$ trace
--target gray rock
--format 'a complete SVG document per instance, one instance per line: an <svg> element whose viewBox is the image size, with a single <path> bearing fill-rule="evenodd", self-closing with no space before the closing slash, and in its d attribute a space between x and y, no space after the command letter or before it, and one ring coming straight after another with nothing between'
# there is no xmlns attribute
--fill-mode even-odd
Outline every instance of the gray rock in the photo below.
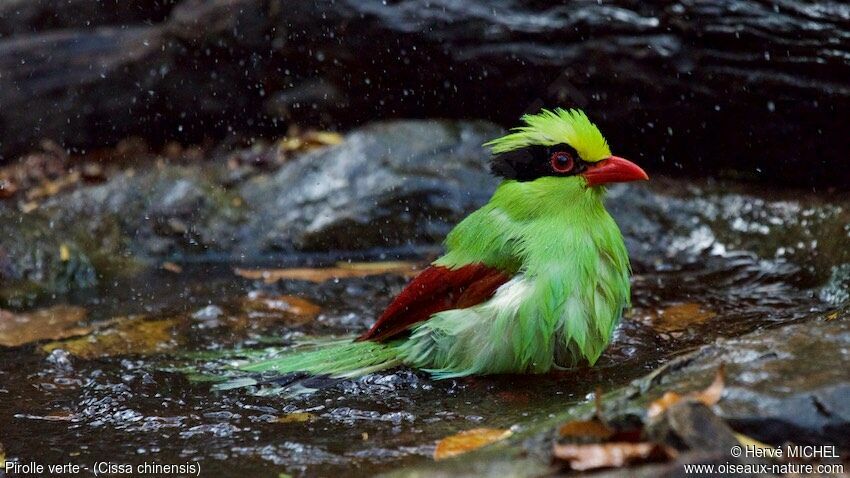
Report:
<svg viewBox="0 0 850 478"><path fill-rule="evenodd" d="M741 337L721 341L690 356L687 365L663 378L656 387L675 387L679 384L711 376L719 363L727 363L727 390L718 406L720 414L738 430L765 442L779 444L786 441L800 443L830 443L845 447L850 446L850 405L846 399L850 394L850 355L847 348L850 341L850 310L846 309L840 312L825 313L823 318L774 329L762 330Z"/></svg>
<svg viewBox="0 0 850 478"><path fill-rule="evenodd" d="M838 311L820 313L807 320L777 328L760 330L732 339L723 339L676 359L626 387L606 394L602 401L604 416L611 422L632 422L637 418L645 419L646 405L668 391L688 392L701 389L711 382L720 364L726 365L726 389L715 410L735 431L775 446L788 442L798 444L835 444L840 450L850 446L850 407L846 398L850 395L850 355L846 346L850 341L850 308ZM537 426L493 447L466 454L462 458L392 473L391 476L441 476L456 473L463 477L481 470L481 476L503 476L502 470L511 470L511 476L524 477L539 476L540 469L550 464L554 427L570 420L592 414L593 403L581 403L552 419L548 426ZM719 422L703 405L681 403L668 410L669 416L650 430L654 437L667 439L672 433L687 452L671 463L615 470L602 476L681 476L681 463L722 463L733 461L726 449L735 442L726 424ZM518 457L524 457L524 470L509 466Z"/></svg>
<svg viewBox="0 0 850 478"><path fill-rule="evenodd" d="M531 0L505 2L406 0L386 3L330 0L300 3L280 0L132 0L117 2L90 0L9 0L0 3L0 36L0 62L0 156L11 158L47 138L71 147L98 147L137 134L154 143L226 137L233 130L250 135L277 132L298 104L297 121L313 116L349 126L371 118L406 117L490 118L512 125L523 111L537 105L581 106L602 124L619 155L634 156L657 169L713 176L726 172L758 179L769 178L795 183L846 185L849 173L842 167L848 145L843 122L835 120L850 102L846 40L848 36L847 6L828 0L805 2L738 0L731 10L723 0L657 2L611 1L603 3L574 1L551 5ZM341 110L334 95L351 105Z"/></svg>
<svg viewBox="0 0 850 478"><path fill-rule="evenodd" d="M733 431L729 428L727 424L702 403L689 401L684 401L674 405L667 410L657 422L648 427L647 435L654 441L674 446L681 450L691 450L725 452L738 443Z"/></svg>
<svg viewBox="0 0 850 478"><path fill-rule="evenodd" d="M352 132L341 145L303 155L286 164L272 177L258 177L242 186L239 191L253 210L254 219L248 227L260 241L254 247L259 251L294 248L301 250L354 249L403 244L410 241L431 243L439 242L456 222L488 200L498 181L488 173L486 150L480 145L502 132L497 126L481 122L398 121L375 124Z"/></svg>
<svg viewBox="0 0 850 478"><path fill-rule="evenodd" d="M191 315L192 319L203 322L208 322L215 321L225 313L219 306L215 305L209 305L198 310Z"/></svg>
<svg viewBox="0 0 850 478"><path fill-rule="evenodd" d="M56 233L48 219L38 214L22 214L0 206L0 224L4 224L0 231L0 304L6 303L12 306L24 306L39 295L45 293L61 294L88 288L98 284L97 272L91 257L78 243L74 237Z"/></svg>
<svg viewBox="0 0 850 478"><path fill-rule="evenodd" d="M119 2L105 2L101 0L65 0L58 2L51 0L5 0L0 3L0 37L30 34L47 30L78 28L89 28L108 25L128 25L163 21L178 0L123 0Z"/></svg>
<svg viewBox="0 0 850 478"><path fill-rule="evenodd" d="M50 198L36 211L26 215L4 205L0 212L3 223L16 226L4 228L0 241L0 276L5 297L12 303L22 294L57 293L94 286L98 276L124 272L127 262L206 257L229 258L262 257L280 250L358 250L372 247L439 242L458 220L488 200L497 182L487 169L487 155L481 144L502 132L496 125L483 122L400 121L376 124L353 131L341 145L298 156L276 171L251 173L234 180L223 164L154 167L140 172L128 169L99 185L79 188ZM73 260L58 260L61 243L66 245Z"/></svg>
<svg viewBox="0 0 850 478"><path fill-rule="evenodd" d="M821 290L819 295L822 301L835 305L846 303L850 300L850 262L832 267L830 279Z"/></svg>
<svg viewBox="0 0 850 478"><path fill-rule="evenodd" d="M244 218L244 212L236 196L217 183L208 170L199 166L153 168L143 172L128 171L120 174L101 185L79 189L67 195L54 197L43 205L43 213L53 218L57 228L62 229L83 225L94 231L104 222L116 224L131 253L142 258L198 255L231 250L235 242L238 228Z"/></svg>

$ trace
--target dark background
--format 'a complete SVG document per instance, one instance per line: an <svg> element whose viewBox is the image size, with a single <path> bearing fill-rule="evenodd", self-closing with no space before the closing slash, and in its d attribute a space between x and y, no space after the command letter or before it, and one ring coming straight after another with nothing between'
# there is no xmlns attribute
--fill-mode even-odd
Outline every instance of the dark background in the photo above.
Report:
<svg viewBox="0 0 850 478"><path fill-rule="evenodd" d="M0 3L0 162L10 162L48 138L76 152L114 144L132 134L158 146L174 139L186 144L237 137L280 136L290 124L341 129L389 117L485 118L510 127L524 111L557 106L584 108L603 129L616 154L634 158L650 170L704 177L732 177L788 185L847 187L850 182L848 126L850 95L850 6L838 1L720 0L570 2L454 0L346 0L309 2L276 0L13 0Z"/></svg>

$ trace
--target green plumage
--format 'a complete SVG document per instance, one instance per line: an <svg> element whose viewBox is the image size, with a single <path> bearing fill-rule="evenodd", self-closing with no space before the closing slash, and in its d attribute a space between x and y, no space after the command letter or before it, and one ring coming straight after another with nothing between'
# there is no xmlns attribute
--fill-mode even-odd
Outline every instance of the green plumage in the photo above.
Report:
<svg viewBox="0 0 850 478"><path fill-rule="evenodd" d="M618 228L602 204L603 189L584 187L581 178L558 178L550 177L528 182L505 181L499 186L490 202L460 223L449 235L446 242L447 253L434 264L455 268L477 262L517 273L513 279L502 287L491 300L467 309L458 309L441 312L415 328L411 338L400 345L405 363L443 377L498 373L543 373L554 367L568 367L582 361L594 364L606 346L623 310L629 303L628 257Z"/></svg>
<svg viewBox="0 0 850 478"><path fill-rule="evenodd" d="M412 327L410 336L388 343L335 341L240 367L245 372L303 372L349 378L402 364L429 372L436 378L501 373L543 373L557 367L569 367L582 362L594 364L608 344L630 296L628 256L619 229L603 205L604 187L589 187L581 174L567 177L546 176L530 181L503 180L488 203L458 224L445 241L446 253L433 264L454 269L479 262L512 276L489 300L471 307L443 311ZM582 112L560 110L543 112L522 118L526 125L503 137L488 143L498 154L531 145L570 144L588 164L611 156L606 141Z"/></svg>

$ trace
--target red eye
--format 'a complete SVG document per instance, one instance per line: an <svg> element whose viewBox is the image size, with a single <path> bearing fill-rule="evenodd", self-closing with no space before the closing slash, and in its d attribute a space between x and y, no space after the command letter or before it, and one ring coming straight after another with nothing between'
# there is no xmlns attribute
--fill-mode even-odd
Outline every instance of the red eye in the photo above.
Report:
<svg viewBox="0 0 850 478"><path fill-rule="evenodd" d="M568 173L573 169L574 165L574 160L571 155L567 152L556 152L552 154L550 159L550 163L553 170L558 173Z"/></svg>

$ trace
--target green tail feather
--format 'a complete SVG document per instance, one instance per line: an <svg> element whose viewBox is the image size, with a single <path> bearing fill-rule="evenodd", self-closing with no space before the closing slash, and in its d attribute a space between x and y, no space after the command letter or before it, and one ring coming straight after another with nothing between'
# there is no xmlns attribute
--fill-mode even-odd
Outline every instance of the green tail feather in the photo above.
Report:
<svg viewBox="0 0 850 478"><path fill-rule="evenodd" d="M272 372L279 373L306 372L317 375L327 375L339 378L346 378L362 376L372 372L385 369L399 364L398 351L395 344L385 344L373 342L353 342L349 340L339 340L312 347L311 350L292 350L279 357L239 367L242 371L258 373Z"/></svg>
<svg viewBox="0 0 850 478"><path fill-rule="evenodd" d="M262 360L250 359L223 367L224 377L226 381L214 385L213 389L222 390L245 387L257 384L258 380L254 377L258 374L281 375L300 372L335 378L355 378L402 364L398 347L398 343L354 342L349 338L345 339L323 340L300 343L294 347L285 349L269 349L272 355L265 355Z"/></svg>

